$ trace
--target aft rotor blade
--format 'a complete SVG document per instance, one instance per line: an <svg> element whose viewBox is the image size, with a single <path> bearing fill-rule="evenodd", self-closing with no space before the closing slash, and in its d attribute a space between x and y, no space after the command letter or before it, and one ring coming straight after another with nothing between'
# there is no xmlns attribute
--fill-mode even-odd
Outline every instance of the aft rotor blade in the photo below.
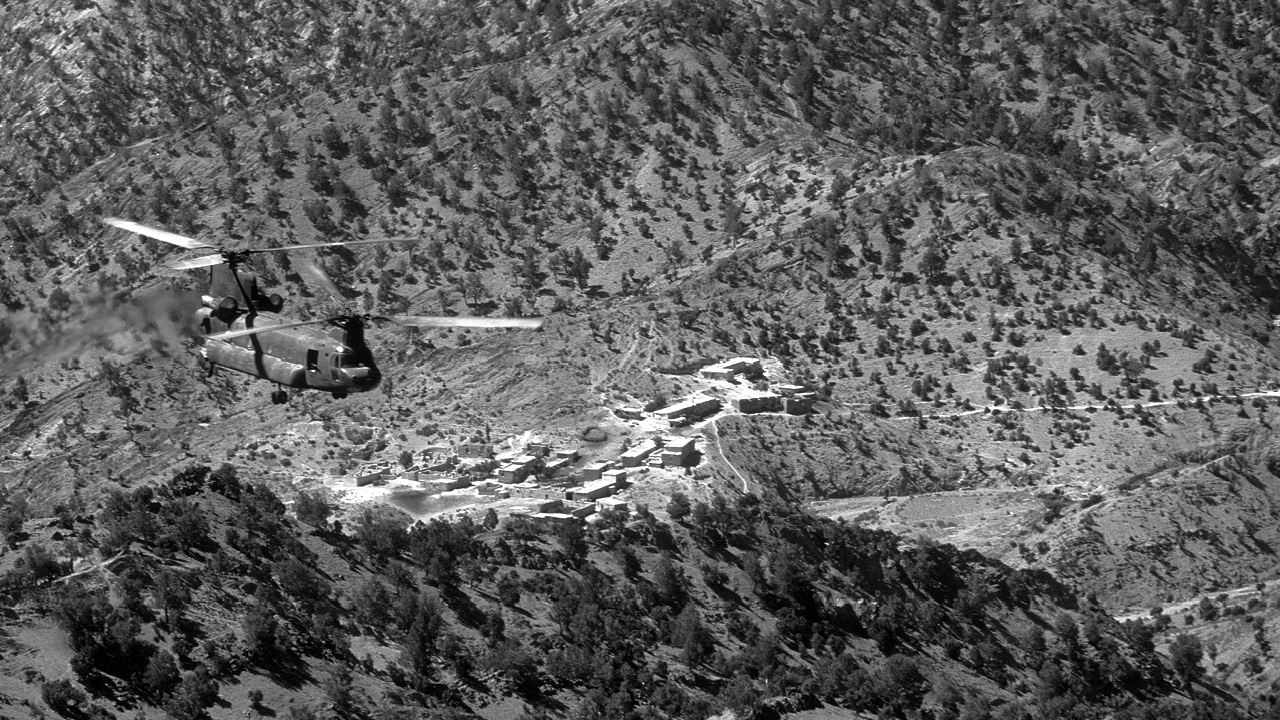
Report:
<svg viewBox="0 0 1280 720"><path fill-rule="evenodd" d="M243 251L249 253L284 252L306 249L363 245L374 244L383 244L413 242L418 242L413 239L372 239L366 240L343 241L327 243L292 245L274 248L257 248Z"/></svg>
<svg viewBox="0 0 1280 720"><path fill-rule="evenodd" d="M206 339L215 340L227 340L264 333L330 322L338 318L320 318L273 325L267 325L241 330L230 331L206 336Z"/></svg>
<svg viewBox="0 0 1280 720"><path fill-rule="evenodd" d="M422 327L435 327L450 328L454 327L475 328L516 328L535 329L541 326L544 318L499 318L477 317L429 316L379 315L375 318L384 319L401 326Z"/></svg>
<svg viewBox="0 0 1280 720"><path fill-rule="evenodd" d="M305 270L312 279L322 286L325 291L331 298L334 302L341 303L344 301L344 297L337 286L319 264L308 257L296 263L301 269Z"/></svg>
<svg viewBox="0 0 1280 720"><path fill-rule="evenodd" d="M187 249L194 250L217 250L217 248L198 240L144 225L134 222L112 217L103 219L106 224Z"/></svg>
<svg viewBox="0 0 1280 720"><path fill-rule="evenodd" d="M223 263L225 260L221 254L204 256L187 260L174 261L165 265L170 269L177 270L197 269L195 268L207 267Z"/></svg>

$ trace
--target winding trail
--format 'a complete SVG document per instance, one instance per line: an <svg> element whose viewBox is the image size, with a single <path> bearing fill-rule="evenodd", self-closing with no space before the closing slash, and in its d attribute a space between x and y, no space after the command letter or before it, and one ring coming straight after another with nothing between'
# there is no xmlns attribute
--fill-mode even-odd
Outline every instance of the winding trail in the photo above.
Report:
<svg viewBox="0 0 1280 720"><path fill-rule="evenodd" d="M1114 406L1093 403L1068 406L1042 406L1017 408L1006 405L988 405L975 409L950 412L921 413L921 417L928 419L940 419L970 416L999 412L1017 412L1024 413L1054 411L1102 411ZM1171 406L1181 403L1194 403L1204 401L1262 398L1280 398L1280 389L1242 393L1206 395L1145 403L1134 403L1127 406L1121 405L1123 409L1131 409L1138 404L1144 409ZM715 424L726 414L718 414L692 427L705 433L709 430L718 456L742 483L743 493L751 492L750 482L746 476L735 467L724 452L721 443L719 427ZM916 421L917 417L898 415L891 419L899 421Z"/></svg>
<svg viewBox="0 0 1280 720"><path fill-rule="evenodd" d="M1214 599L1224 594L1229 600L1247 597L1265 597L1265 593L1259 590L1255 582L1235 588L1217 590L1199 594L1175 603L1161 605L1165 615L1173 615L1179 613L1193 611L1204 598ZM1150 617L1150 610L1134 609L1132 611L1114 615L1115 619L1120 622L1128 620L1144 620ZM1272 586L1264 584L1264 590Z"/></svg>
<svg viewBox="0 0 1280 720"><path fill-rule="evenodd" d="M79 577L92 573L101 572L105 573L110 570L109 566L127 555L127 551L122 550L113 556L102 560L77 571L62 576L55 579L54 582L66 583L70 580Z"/></svg>
<svg viewBox="0 0 1280 720"><path fill-rule="evenodd" d="M712 418L705 423L703 427L710 427L714 437L714 445L721 459L734 473L743 482L743 493L746 494L750 492L749 480L731 463L723 451L720 442L720 432L716 423L720 416Z"/></svg>
<svg viewBox="0 0 1280 720"><path fill-rule="evenodd" d="M1109 405L1091 404L1068 406L1042 406L1017 408L1006 405L987 405L976 409L942 413L929 413L921 412L921 417L928 419L938 419L969 416L994 412L1019 412L1024 413L1050 411L1099 411L1108 409ZM1280 398L1280 390L1269 390L1244 393L1208 395L1145 403L1136 402L1127 406L1121 405L1121 409L1131 409L1135 406L1139 406L1143 409L1204 401L1257 398L1261 397ZM915 420L916 416L907 416L897 415L893 419L903 421Z"/></svg>
<svg viewBox="0 0 1280 720"><path fill-rule="evenodd" d="M592 392L600 392L602 387L608 383L615 373L623 371L632 360L635 355L639 345L639 338L633 334L630 342L619 358L613 365L612 369L604 371L601 377L592 381L591 388Z"/></svg>

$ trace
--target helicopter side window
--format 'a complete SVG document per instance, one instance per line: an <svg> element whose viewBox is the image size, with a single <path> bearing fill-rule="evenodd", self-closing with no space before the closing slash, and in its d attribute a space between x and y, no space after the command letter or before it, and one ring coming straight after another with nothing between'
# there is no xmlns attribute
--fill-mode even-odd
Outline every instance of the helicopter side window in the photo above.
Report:
<svg viewBox="0 0 1280 720"><path fill-rule="evenodd" d="M318 360L319 353L317 349L312 348L307 350L307 370L313 372L319 372L319 365Z"/></svg>

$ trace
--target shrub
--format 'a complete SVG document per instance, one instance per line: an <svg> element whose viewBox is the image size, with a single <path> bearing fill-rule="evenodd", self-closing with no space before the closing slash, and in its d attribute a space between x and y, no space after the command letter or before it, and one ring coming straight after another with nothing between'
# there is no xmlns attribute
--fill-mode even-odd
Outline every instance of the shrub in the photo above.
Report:
<svg viewBox="0 0 1280 720"><path fill-rule="evenodd" d="M83 708L86 700L85 694L68 679L63 678L45 683L41 689L41 695L44 702L52 709L59 713L64 714L74 709Z"/></svg>

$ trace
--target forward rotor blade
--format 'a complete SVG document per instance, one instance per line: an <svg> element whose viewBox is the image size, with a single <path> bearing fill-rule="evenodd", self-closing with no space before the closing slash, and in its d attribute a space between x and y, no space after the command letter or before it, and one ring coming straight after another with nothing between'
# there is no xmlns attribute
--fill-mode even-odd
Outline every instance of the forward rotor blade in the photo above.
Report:
<svg viewBox="0 0 1280 720"><path fill-rule="evenodd" d="M447 317L392 315L338 316L298 321L273 325L269 325L208 335L205 339L216 340L227 340L264 333L344 320L360 320L377 319L386 320L401 326L424 327L513 328L536 329L542 325L544 318L494 318L472 317Z"/></svg>
<svg viewBox="0 0 1280 720"><path fill-rule="evenodd" d="M117 218L111 217L103 220L106 224L187 249L194 250L217 250L217 248L192 238L161 230L137 223Z"/></svg>
<svg viewBox="0 0 1280 720"><path fill-rule="evenodd" d="M413 239L373 239L369 240L360 240L325 243L293 245L274 248L257 248L243 251L249 253L286 252L304 249L379 244L414 242L419 242Z"/></svg>
<svg viewBox="0 0 1280 720"><path fill-rule="evenodd" d="M516 328L535 329L541 327L544 318L499 318L477 317L421 316L393 315L378 315L374 318L384 319L401 326L420 327L438 327L449 328L453 327L478 328Z"/></svg>
<svg viewBox="0 0 1280 720"><path fill-rule="evenodd" d="M276 325L267 325L241 330L230 331L206 336L208 340L227 340L264 333L330 322L340 318L326 317L280 324Z"/></svg>
<svg viewBox="0 0 1280 720"><path fill-rule="evenodd" d="M217 255L209 255L187 260L174 261L165 265L172 270L182 270L193 269L212 266L226 262L221 254Z"/></svg>

